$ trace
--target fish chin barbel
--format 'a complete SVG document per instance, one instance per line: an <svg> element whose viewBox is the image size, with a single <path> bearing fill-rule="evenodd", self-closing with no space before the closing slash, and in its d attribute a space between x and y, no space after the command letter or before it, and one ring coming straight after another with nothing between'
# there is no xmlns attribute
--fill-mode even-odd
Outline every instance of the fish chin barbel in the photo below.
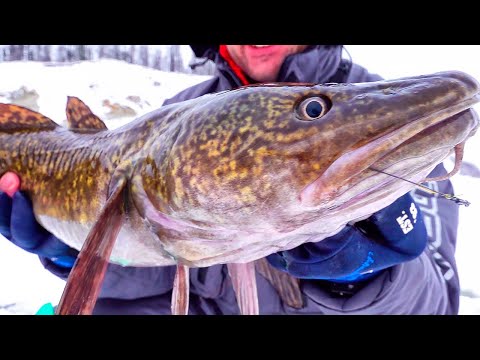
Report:
<svg viewBox="0 0 480 360"><path fill-rule="evenodd" d="M38 221L49 231L81 251L69 278L57 312L61 314L91 314L109 261L129 266L150 266L177 265L173 294L172 311L179 314L188 312L188 268L227 263L242 314L258 314L254 267L273 284L287 304L301 307L302 300L298 280L269 267L264 256L334 235L348 223L366 217L388 205L413 188L413 184L385 174L389 173L413 182L422 182L433 168L475 133L479 121L471 106L479 100L479 85L471 76L460 72L443 73L370 83L333 85L295 84L256 85L209 95L158 109L112 132L76 98L70 98L67 107L69 129L62 128L43 116L12 105L0 105L0 150L6 155L0 164L0 172L16 171L22 179L22 189L30 195Z"/></svg>

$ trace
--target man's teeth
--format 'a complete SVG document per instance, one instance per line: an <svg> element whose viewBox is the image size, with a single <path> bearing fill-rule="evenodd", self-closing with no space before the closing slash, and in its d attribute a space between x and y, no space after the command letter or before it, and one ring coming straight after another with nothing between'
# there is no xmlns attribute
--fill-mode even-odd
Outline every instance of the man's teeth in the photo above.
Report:
<svg viewBox="0 0 480 360"><path fill-rule="evenodd" d="M255 47L259 48L263 47L267 47L271 45L252 45Z"/></svg>

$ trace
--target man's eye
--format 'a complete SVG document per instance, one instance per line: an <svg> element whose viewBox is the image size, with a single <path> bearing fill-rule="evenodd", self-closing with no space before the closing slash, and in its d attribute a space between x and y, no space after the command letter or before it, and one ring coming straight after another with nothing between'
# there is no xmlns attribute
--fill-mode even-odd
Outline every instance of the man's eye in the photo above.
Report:
<svg viewBox="0 0 480 360"><path fill-rule="evenodd" d="M315 120L323 116L329 109L329 103L324 99L320 97L311 97L301 102L298 107L298 114L301 119L308 121Z"/></svg>

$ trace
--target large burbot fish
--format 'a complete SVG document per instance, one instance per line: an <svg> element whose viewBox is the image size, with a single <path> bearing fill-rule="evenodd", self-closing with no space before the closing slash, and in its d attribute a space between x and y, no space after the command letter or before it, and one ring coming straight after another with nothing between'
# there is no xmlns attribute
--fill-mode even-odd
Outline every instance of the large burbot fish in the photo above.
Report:
<svg viewBox="0 0 480 360"><path fill-rule="evenodd" d="M258 314L255 267L270 280L287 303L302 304L297 280L269 267L264 256L334 235L348 223L364 218L388 205L426 179L433 168L455 151L457 158L455 169L446 178L458 170L464 143L477 130L479 120L471 106L480 101L478 82L465 73L452 71L395 80L353 84L265 84L226 91L163 107L112 131L78 99L70 97L67 106L68 128L60 126L43 115L12 104L0 104L0 175L8 171L20 174L22 190L30 196L37 219L45 228L80 252L57 309L57 314L91 314L108 262L129 266L177 266L172 302L173 314L188 313L189 269L227 263L242 314Z"/></svg>

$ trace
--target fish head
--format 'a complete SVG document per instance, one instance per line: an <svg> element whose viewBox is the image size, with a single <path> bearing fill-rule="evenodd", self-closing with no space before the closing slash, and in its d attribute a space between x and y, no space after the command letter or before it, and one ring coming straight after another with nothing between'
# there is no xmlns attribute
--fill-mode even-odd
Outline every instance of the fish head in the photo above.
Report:
<svg viewBox="0 0 480 360"><path fill-rule="evenodd" d="M316 180L307 185L300 194L300 202L306 207L354 213L356 209L362 208L365 216L377 211L391 203L400 196L416 187L415 183L419 184L425 182L428 174L457 148L463 150L463 146L468 138L476 133L479 123L478 116L472 107L480 101L478 82L466 73L455 71L449 71L432 74L371 83L353 84L336 97L332 95L332 103L339 105L329 113L337 118L332 122L338 124L338 129L332 137L339 147L327 165L323 168ZM340 119L344 119L346 122L342 127Z"/></svg>

